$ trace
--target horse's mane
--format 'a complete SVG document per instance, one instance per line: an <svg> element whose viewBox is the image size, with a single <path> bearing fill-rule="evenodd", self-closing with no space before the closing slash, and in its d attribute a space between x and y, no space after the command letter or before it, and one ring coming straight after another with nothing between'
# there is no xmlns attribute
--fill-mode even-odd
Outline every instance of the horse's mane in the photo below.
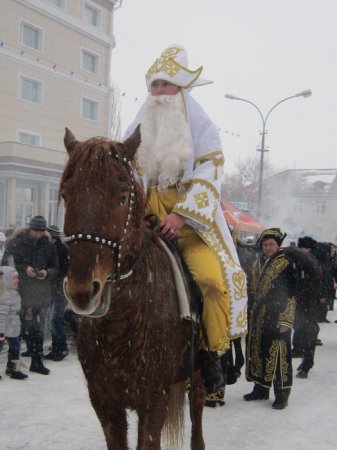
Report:
<svg viewBox="0 0 337 450"><path fill-rule="evenodd" d="M70 154L61 179L61 185L74 176L76 167L81 169L77 172L79 178L85 180L89 183L94 183L98 181L104 182L109 174L109 168L113 159L111 156L112 151L120 156L119 145L113 141L102 137L95 137L86 141L77 143L74 149Z"/></svg>
<svg viewBox="0 0 337 450"><path fill-rule="evenodd" d="M124 156L123 149L123 144L103 137L95 137L85 141L76 143L75 147L71 152L60 182L59 199L60 202L62 186L70 179L78 186L78 196L81 192L81 189L87 186L94 186L102 191L106 191L112 179L118 177L118 181L128 183L130 180L129 173L121 162ZM137 194L140 199L144 198L144 193L141 195L142 188L136 183ZM145 207L144 200L138 204L138 210ZM113 156L118 155L118 160Z"/></svg>

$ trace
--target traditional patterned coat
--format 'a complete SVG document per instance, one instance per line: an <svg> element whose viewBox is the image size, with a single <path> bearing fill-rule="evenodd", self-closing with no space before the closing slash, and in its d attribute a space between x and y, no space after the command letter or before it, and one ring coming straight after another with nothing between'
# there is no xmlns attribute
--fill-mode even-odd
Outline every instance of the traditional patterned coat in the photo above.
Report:
<svg viewBox="0 0 337 450"><path fill-rule="evenodd" d="M292 383L291 338L291 330L293 325L295 309L296 273L293 261L281 249L267 260L261 259L254 263L250 289L253 295L252 308L250 314L247 344L247 353L246 376L249 381L253 381L266 387L271 387L274 378L281 384L282 388L290 387ZM279 328L283 324L290 330L280 334Z"/></svg>
<svg viewBox="0 0 337 450"><path fill-rule="evenodd" d="M230 338L244 336L247 331L247 294L245 274L241 267L233 240L221 209L220 198L224 159L219 134L217 128L201 107L186 90L182 88L181 93L185 104L187 121L189 125L193 156L186 165L179 187L180 200L172 211L184 216L187 224L193 227L210 248L217 254L221 263L223 275L229 290L230 300L230 323L229 330ZM143 109L141 109L125 134L125 138L129 137L141 120ZM146 189L146 179L144 184Z"/></svg>

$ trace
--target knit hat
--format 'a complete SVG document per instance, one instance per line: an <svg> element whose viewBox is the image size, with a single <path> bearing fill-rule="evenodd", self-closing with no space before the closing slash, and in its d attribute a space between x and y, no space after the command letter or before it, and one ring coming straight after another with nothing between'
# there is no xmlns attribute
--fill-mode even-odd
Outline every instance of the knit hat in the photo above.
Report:
<svg viewBox="0 0 337 450"><path fill-rule="evenodd" d="M280 228L270 228L265 230L261 233L261 234L257 242L257 247L258 245L261 249L262 248L262 244L264 240L269 239L273 239L280 247L287 234L281 232Z"/></svg>
<svg viewBox="0 0 337 450"><path fill-rule="evenodd" d="M207 84L212 83L212 81L200 78L200 75L203 69L203 65L195 70L188 69L188 62L186 50L182 46L174 44L168 47L162 52L160 56L149 69L146 75L146 81L148 90L150 90L152 82L156 80L164 80L183 88L190 88Z"/></svg>
<svg viewBox="0 0 337 450"><path fill-rule="evenodd" d="M56 239L61 237L61 233L59 228L55 225L49 225L48 227L47 225L47 230L49 234L50 234L52 238Z"/></svg>
<svg viewBox="0 0 337 450"><path fill-rule="evenodd" d="M46 220L43 216L39 215L37 215L32 218L30 222L29 227L30 230L41 231L46 231L47 224Z"/></svg>
<svg viewBox="0 0 337 450"><path fill-rule="evenodd" d="M303 248L314 249L317 243L317 241L311 237L309 236L305 236L303 237L298 239L298 245L297 243L298 248Z"/></svg>

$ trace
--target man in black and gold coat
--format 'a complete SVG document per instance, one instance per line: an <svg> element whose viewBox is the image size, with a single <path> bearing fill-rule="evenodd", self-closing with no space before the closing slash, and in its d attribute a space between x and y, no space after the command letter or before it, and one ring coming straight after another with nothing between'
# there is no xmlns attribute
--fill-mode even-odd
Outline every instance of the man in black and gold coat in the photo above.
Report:
<svg viewBox="0 0 337 450"><path fill-rule="evenodd" d="M272 406L276 409L284 409L287 405L292 383L291 331L293 324L295 309L296 272L292 260L286 255L280 247L285 236L278 228L271 228L264 231L259 238L258 244L262 250L262 256L253 265L251 284L249 288L251 296L250 301L251 306L247 344L247 354L246 379L255 383L253 391L243 396L246 401L269 399L270 385L274 385L275 400Z"/></svg>

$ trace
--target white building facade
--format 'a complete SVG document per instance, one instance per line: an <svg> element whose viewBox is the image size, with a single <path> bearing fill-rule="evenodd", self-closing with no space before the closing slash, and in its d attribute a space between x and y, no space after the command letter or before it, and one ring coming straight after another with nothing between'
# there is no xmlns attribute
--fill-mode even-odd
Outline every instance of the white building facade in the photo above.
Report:
<svg viewBox="0 0 337 450"><path fill-rule="evenodd" d="M110 137L113 94L111 79L111 57L115 42L113 31L114 12L121 6L122 0L1 0L0 5L0 87L1 99L0 122L0 230L12 226L18 227L26 226L33 215L40 214L46 217L48 223L63 226L63 207L58 205L58 185L67 156L63 144L65 127L70 128L79 139L100 135Z"/></svg>

